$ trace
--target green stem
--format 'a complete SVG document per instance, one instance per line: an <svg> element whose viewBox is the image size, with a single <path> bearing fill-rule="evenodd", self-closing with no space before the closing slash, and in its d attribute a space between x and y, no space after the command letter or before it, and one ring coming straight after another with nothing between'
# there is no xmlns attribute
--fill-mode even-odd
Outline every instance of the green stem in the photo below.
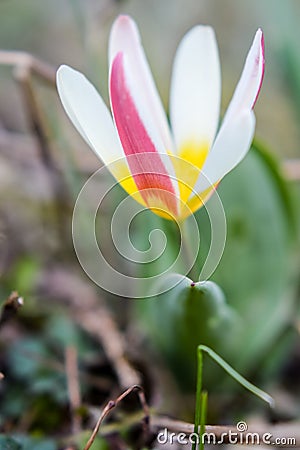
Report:
<svg viewBox="0 0 300 450"><path fill-rule="evenodd" d="M207 392L202 392L203 364L203 357L202 352L206 353L234 379L246 389L269 404L272 407L274 407L274 399L268 394L252 384L235 370L225 361L210 348L205 345L199 345L197 351L197 376L196 397L195 418L194 431L195 435L198 435L199 446L199 450L204 450L204 440L203 435L205 432L205 427L207 407ZM192 450L196 450L197 443L193 441Z"/></svg>
<svg viewBox="0 0 300 450"><path fill-rule="evenodd" d="M207 411L207 393L206 391L201 393L201 410L200 425L199 442L200 442L199 446L199 450L204 450L204 436L206 423Z"/></svg>
<svg viewBox="0 0 300 450"><path fill-rule="evenodd" d="M202 352L205 352L218 364L234 379L246 389L258 397L265 401L272 407L274 407L274 400L270 395L258 388L247 380L236 371L232 367L210 348L204 345L199 345L197 351L197 374L196 395L195 414L194 431L195 435L198 435L199 446L199 450L204 450L204 443L203 434L205 433L205 429L207 406L207 392L202 392L203 370L203 357ZM196 450L197 443L195 441L192 445L192 450Z"/></svg>
<svg viewBox="0 0 300 450"><path fill-rule="evenodd" d="M199 435L199 427L201 423L201 416L202 390L203 368L203 358L202 353L201 346L199 346L197 352L197 375L196 396L195 414L194 433ZM192 446L192 450L196 450L196 442L194 442Z"/></svg>
<svg viewBox="0 0 300 450"><path fill-rule="evenodd" d="M199 274L197 273L196 269L194 251L190 239L188 227L188 219L186 219L183 223L182 221L180 228L181 232L182 248L183 252L186 262L187 265L190 269L188 274L192 281L198 281Z"/></svg>

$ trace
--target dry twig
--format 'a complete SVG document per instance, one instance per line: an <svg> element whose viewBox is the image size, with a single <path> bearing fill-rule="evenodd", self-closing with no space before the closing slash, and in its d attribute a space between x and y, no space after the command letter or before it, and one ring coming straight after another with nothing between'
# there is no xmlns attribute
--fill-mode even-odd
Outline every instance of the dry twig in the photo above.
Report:
<svg viewBox="0 0 300 450"><path fill-rule="evenodd" d="M17 66L14 71L14 75L20 86L23 97L23 99L29 121L29 125L32 132L37 138L39 145L41 159L45 167L52 171L58 171L52 156L52 152L49 143L49 132L47 128L46 121L41 107L40 106L35 93L31 78L31 73L28 67Z"/></svg>
<svg viewBox="0 0 300 450"><path fill-rule="evenodd" d="M30 121L30 127L34 134L37 138L40 146L41 158L45 166L49 169L54 170L56 169L48 142L48 132L43 114L36 97L32 83L32 75L37 75L40 79L45 81L52 86L55 86L55 69L49 65L29 54L24 52L4 51L0 51L0 65L11 65L13 68L13 73L21 88L24 100L24 104Z"/></svg>
<svg viewBox="0 0 300 450"><path fill-rule="evenodd" d="M30 54L26 52L18 51L12 51L0 50L0 64L24 69L32 73L48 83L52 86L55 86L55 69L51 66Z"/></svg>
<svg viewBox="0 0 300 450"><path fill-rule="evenodd" d="M75 318L78 323L90 333L96 337L101 343L108 358L116 372L121 388L125 389L132 385L136 385L140 383L140 376L128 361L125 356L124 339L115 322L110 311L105 307L104 303L99 302L96 308L89 310L82 309L75 312Z"/></svg>
<svg viewBox="0 0 300 450"><path fill-rule="evenodd" d="M110 412L113 409L123 400L130 394L133 392L137 392L142 407L144 412L144 418L143 422L145 427L149 428L149 418L150 418L148 405L147 405L142 387L138 385L134 385L121 394L116 400L111 400L107 403L102 412L89 439L87 443L84 448L84 450L89 450L91 447L99 431L100 427L102 423L105 418Z"/></svg>
<svg viewBox="0 0 300 450"><path fill-rule="evenodd" d="M33 81L33 75L48 83L51 87L55 87L55 68L36 58L32 55L25 52L5 51L0 51L0 65L9 65L13 67L13 75L19 84L23 98L24 106L27 116L31 132L36 137L39 147L40 158L45 168L48 172L52 186L53 193L56 200L57 216L59 227L59 231L63 240L65 240L65 230L64 217L65 209L60 204L68 204L68 199L66 187L63 178L57 165L53 157L53 153L49 141L49 132L45 115L35 91Z"/></svg>

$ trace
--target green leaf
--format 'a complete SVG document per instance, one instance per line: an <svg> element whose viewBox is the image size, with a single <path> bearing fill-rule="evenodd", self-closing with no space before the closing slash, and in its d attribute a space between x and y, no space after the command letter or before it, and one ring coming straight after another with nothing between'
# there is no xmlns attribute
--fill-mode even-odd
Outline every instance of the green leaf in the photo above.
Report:
<svg viewBox="0 0 300 450"><path fill-rule="evenodd" d="M12 346L9 350L8 356L11 370L14 376L20 379L34 380L40 372L41 368L40 358L46 358L49 356L45 348L43 341L30 338L18 341L12 345Z"/></svg>
<svg viewBox="0 0 300 450"><path fill-rule="evenodd" d="M22 446L18 444L15 440L9 437L4 436L6 435L1 435L0 438L0 449L3 450L22 450Z"/></svg>
<svg viewBox="0 0 300 450"><path fill-rule="evenodd" d="M226 356L244 375L259 367L262 372L265 357L269 354L282 330L288 326L294 310L293 286L291 282L292 266L292 255L291 248L294 206L291 198L288 185L281 175L274 160L261 148L254 147L240 167L224 179L218 191L226 211L228 231L225 250L219 266L212 279L222 286L229 304L238 312L243 324L239 337L234 345L229 347ZM202 222L199 214L199 225L201 228Z"/></svg>
<svg viewBox="0 0 300 450"><path fill-rule="evenodd" d="M91 450L109 450L110 448L109 444L107 442L104 438L99 435L95 437L95 439L91 448ZM90 431L84 431L76 438L77 444L80 449L85 447L90 437L91 433Z"/></svg>
<svg viewBox="0 0 300 450"><path fill-rule="evenodd" d="M39 268L38 263L35 259L31 257L25 256L17 261L17 262L13 267L11 272L9 276L9 281L12 286L23 296L29 295L32 291L32 287L35 285L38 272Z"/></svg>
<svg viewBox="0 0 300 450"><path fill-rule="evenodd" d="M65 403L68 395L67 393L65 375L54 368L48 366L47 361L52 360L53 356L42 339L38 340L32 338L28 338L14 343L9 350L7 357L9 361L10 369L16 379L23 384L27 383L27 386L23 398L30 398L32 402L32 395L37 396L41 396L49 394L54 397L58 403Z"/></svg>
<svg viewBox="0 0 300 450"><path fill-rule="evenodd" d="M204 441L203 439L205 431L205 427L207 412L207 392L202 390L203 364L203 357L202 353L204 352L208 355L221 367L227 372L229 376L246 389L261 399L267 402L272 407L274 407L274 401L271 396L251 383L243 377L215 352L210 348L204 345L199 345L197 351L198 363L197 372L196 395L195 414L194 429L194 433L198 435L200 444L199 445L199 450L204 450ZM196 450L196 442L194 442L192 446L192 450Z"/></svg>
<svg viewBox="0 0 300 450"><path fill-rule="evenodd" d="M54 440L50 439L43 439L39 438L20 435L16 435L14 438L19 444L19 448L23 450L57 450L58 447Z"/></svg>
<svg viewBox="0 0 300 450"><path fill-rule="evenodd" d="M216 353L210 348L204 345L200 345L198 348L198 359L200 356L200 364L202 360L202 356L199 355L203 352L207 353L215 362L227 372L229 376L233 378L233 379L247 390L256 396L269 404L269 406L274 407L274 400L271 396L254 385L247 380L242 376L232 367Z"/></svg>
<svg viewBox="0 0 300 450"><path fill-rule="evenodd" d="M296 204L294 199L289 185L284 177L281 165L280 165L278 160L271 154L263 143L256 139L253 143L253 150L261 160L263 163L265 168L269 173L270 179L273 180L273 184L274 188L277 192L278 198L281 203L282 208L285 213L285 218L288 226L291 233L291 238L295 238L298 231L297 228L297 221Z"/></svg>
<svg viewBox="0 0 300 450"><path fill-rule="evenodd" d="M211 347L221 349L224 343L234 339L236 331L239 327L239 321L237 316L227 304L223 293L217 285L210 281L202 283L194 283L188 278L181 275L172 274L167 276L159 284L156 289L166 292L150 299L138 301L137 305L139 317L143 319L143 323L160 350L163 354L184 386L189 385L195 381L196 373L196 350L199 344L205 344Z"/></svg>

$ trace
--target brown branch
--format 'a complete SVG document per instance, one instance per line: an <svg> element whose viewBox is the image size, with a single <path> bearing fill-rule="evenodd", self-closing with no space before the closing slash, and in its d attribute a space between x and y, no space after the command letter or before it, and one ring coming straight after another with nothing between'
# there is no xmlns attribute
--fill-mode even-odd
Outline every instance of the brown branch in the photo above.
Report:
<svg viewBox="0 0 300 450"><path fill-rule="evenodd" d="M141 386L137 385L134 385L121 394L116 400L111 400L107 403L102 412L99 418L89 439L83 450L89 450L91 447L99 431L101 425L103 421L110 412L114 408L129 395L133 392L137 392L142 408L144 412L144 418L143 422L145 426L148 430L149 424L149 409L145 399L144 392Z"/></svg>
<svg viewBox="0 0 300 450"><path fill-rule="evenodd" d="M55 86L55 69L50 65L44 62L30 54L25 52L17 51L12 51L0 50L0 64L5 65L12 66L16 68L23 68L21 69L32 73L48 83L52 86Z"/></svg>
<svg viewBox="0 0 300 450"><path fill-rule="evenodd" d="M75 312L75 320L87 331L95 336L100 341L103 348L117 375L121 387L125 389L132 385L140 384L140 377L136 370L131 365L128 361L125 356L124 340L120 331L119 331L110 311L102 304L90 310L81 309Z"/></svg>
<svg viewBox="0 0 300 450"><path fill-rule="evenodd" d="M77 357L77 349L73 346L67 346L65 350L65 360L67 383L69 395L72 418L72 430L74 434L80 432L81 428L81 418L79 414L78 415L78 410L81 404L80 386L79 379L79 375Z"/></svg>
<svg viewBox="0 0 300 450"><path fill-rule="evenodd" d="M53 88L55 85L55 69L42 61L27 53L19 52L12 52L0 51L0 64L13 65L13 73L15 78L19 84L23 98L24 107L26 111L30 129L32 133L36 138L39 145L39 153L41 161L48 173L51 183L53 194L56 200L56 212L60 235L62 240L66 242L65 227L65 214L66 210L65 206L69 203L66 187L64 180L54 158L49 139L50 133L47 124L46 117L35 92L32 75L36 75L41 79L49 83Z"/></svg>
<svg viewBox="0 0 300 450"><path fill-rule="evenodd" d="M56 172L57 169L53 159L51 149L48 143L49 141L49 132L48 132L45 119L36 97L31 79L31 70L30 66L17 65L14 69L14 75L21 88L25 107L28 114L30 128L37 139L39 143L40 153L41 159L46 168L50 169L52 171Z"/></svg>

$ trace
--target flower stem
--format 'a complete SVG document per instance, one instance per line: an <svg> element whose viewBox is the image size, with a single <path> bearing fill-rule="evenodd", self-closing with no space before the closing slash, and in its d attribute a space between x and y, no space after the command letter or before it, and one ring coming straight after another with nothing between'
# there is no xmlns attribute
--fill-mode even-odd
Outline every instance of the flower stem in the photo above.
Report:
<svg viewBox="0 0 300 450"><path fill-rule="evenodd" d="M198 281L198 277L199 275L197 272L195 264L195 259L194 251L190 237L188 226L188 220L186 220L181 224L180 228L181 232L181 240L182 250L185 258L186 264L189 269L188 275L192 280L193 281Z"/></svg>
<svg viewBox="0 0 300 450"><path fill-rule="evenodd" d="M199 346L197 352L197 375L196 396L195 417L194 429L194 433L199 435L199 427L201 422L202 398L202 390L203 368L203 359L201 346ZM196 450L196 442L194 442L192 446L192 450Z"/></svg>
<svg viewBox="0 0 300 450"><path fill-rule="evenodd" d="M207 393L205 390L201 395L201 406L200 425L199 439L200 443L199 446L199 450L204 450L204 438L205 428L207 413Z"/></svg>

